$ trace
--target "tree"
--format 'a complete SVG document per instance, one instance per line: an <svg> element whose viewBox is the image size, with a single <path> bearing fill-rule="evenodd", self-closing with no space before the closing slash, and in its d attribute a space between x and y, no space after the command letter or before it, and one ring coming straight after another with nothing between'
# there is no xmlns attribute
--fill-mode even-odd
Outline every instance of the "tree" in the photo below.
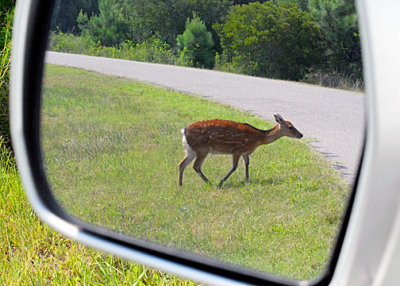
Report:
<svg viewBox="0 0 400 286"><path fill-rule="evenodd" d="M78 28L78 24L77 19L78 15L81 11L87 15L91 16L99 14L99 0L70 0L68 1L59 1L57 6L55 10L55 15L56 19L55 26L51 28L65 33L71 33L77 35L80 31Z"/></svg>
<svg viewBox="0 0 400 286"><path fill-rule="evenodd" d="M89 17L81 11L77 18L79 28L81 29L82 33L90 35L95 42L99 41L102 45L109 46L119 45L120 44L127 40L128 30L128 23L120 2L111 0L99 0L99 14L95 16Z"/></svg>
<svg viewBox="0 0 400 286"><path fill-rule="evenodd" d="M231 0L165 0L161 1L157 0L73 0L69 1L62 1L59 11L59 17L61 19L57 21L57 29L62 32L77 34L81 32L92 37L94 39L104 45L117 45L126 41L130 41L136 44L144 42L155 37L171 45L176 45L176 37L185 30L186 19L191 17L194 12L203 20L208 30L212 32L212 24L216 22L222 22L229 9L232 4ZM94 9L92 3L97 3L96 9ZM214 39L218 40L216 34L213 34ZM85 5L80 2L85 2Z"/></svg>
<svg viewBox="0 0 400 286"><path fill-rule="evenodd" d="M322 38L322 43L324 50L324 66L321 68L328 71L334 71L347 76L358 78L362 78L362 68L361 55L360 36L357 21L357 16L355 8L354 1L348 0L310 0L310 10L317 20L321 28Z"/></svg>
<svg viewBox="0 0 400 286"><path fill-rule="evenodd" d="M233 6L224 24L214 25L221 38L221 45L224 51L223 56L236 67L240 72L253 75L292 80L299 80L319 59L321 52L319 48L320 36L319 29L310 13L301 10L296 3L284 3L278 6L270 2L263 3L251 3L247 5Z"/></svg>
<svg viewBox="0 0 400 286"><path fill-rule="evenodd" d="M284 3L290 2L291 3L297 3L299 7L302 11L307 11L309 10L308 5L309 0L268 0L271 1L276 5L278 6Z"/></svg>
<svg viewBox="0 0 400 286"><path fill-rule="evenodd" d="M195 14L193 14L193 19L187 19L186 24L186 28L183 34L178 35L177 40L177 45L180 50L180 58L183 58L187 65L204 68L213 68L215 56L212 50L214 44L211 33L207 29L205 23Z"/></svg>
<svg viewBox="0 0 400 286"><path fill-rule="evenodd" d="M211 30L212 24L216 22L222 22L232 3L228 0L166 0L162 1L154 0L128 0L124 2L124 9L129 17L129 22L130 40L136 43L144 41L146 39L155 35L163 41L172 45L176 43L176 39L179 34L182 34L185 29L186 19L192 17L194 12L203 20L208 30Z"/></svg>

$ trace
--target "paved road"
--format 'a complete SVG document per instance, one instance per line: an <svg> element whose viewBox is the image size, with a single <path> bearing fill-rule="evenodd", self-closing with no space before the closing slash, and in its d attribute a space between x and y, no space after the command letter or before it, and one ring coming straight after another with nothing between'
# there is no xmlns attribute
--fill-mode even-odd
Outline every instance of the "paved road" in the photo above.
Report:
<svg viewBox="0 0 400 286"><path fill-rule="evenodd" d="M46 62L55 64L81 68L101 73L128 78L161 86L184 92L195 94L218 101L243 110L249 111L272 122L274 113L279 113L286 119L291 121L305 136L315 139L310 145L325 156L351 185L357 170L364 137L364 112L365 98L364 94L284 81L266 79L206 70L137 62L122 60L48 52L46 58Z"/></svg>

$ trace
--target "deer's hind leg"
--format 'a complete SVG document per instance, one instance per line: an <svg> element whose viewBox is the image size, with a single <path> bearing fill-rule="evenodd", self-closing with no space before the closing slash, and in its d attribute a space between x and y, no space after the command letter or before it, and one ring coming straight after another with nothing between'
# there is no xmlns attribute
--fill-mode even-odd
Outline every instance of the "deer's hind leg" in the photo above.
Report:
<svg viewBox="0 0 400 286"><path fill-rule="evenodd" d="M196 159L193 166L194 169L203 180L207 183L209 183L209 181L205 175L203 173L201 169L201 167L208 154L208 152L198 152L197 155Z"/></svg>
<svg viewBox="0 0 400 286"><path fill-rule="evenodd" d="M179 167L179 186L182 186L183 177L183 173L185 169L193 160L196 156L195 153L191 153L187 152L183 160L180 162Z"/></svg>
<svg viewBox="0 0 400 286"><path fill-rule="evenodd" d="M184 136L183 134L182 143L185 150L186 154L184 158L179 164L179 186L182 186L183 177L183 173L185 169L193 160L197 155L195 151L191 148L187 142L185 134Z"/></svg>

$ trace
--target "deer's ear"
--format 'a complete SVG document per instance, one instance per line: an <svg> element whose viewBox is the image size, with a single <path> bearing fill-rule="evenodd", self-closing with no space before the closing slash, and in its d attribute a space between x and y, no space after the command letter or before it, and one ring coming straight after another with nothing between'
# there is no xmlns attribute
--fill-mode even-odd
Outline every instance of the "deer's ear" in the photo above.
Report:
<svg viewBox="0 0 400 286"><path fill-rule="evenodd" d="M281 115L278 114L274 114L275 119L277 123L281 124L284 123L284 120Z"/></svg>

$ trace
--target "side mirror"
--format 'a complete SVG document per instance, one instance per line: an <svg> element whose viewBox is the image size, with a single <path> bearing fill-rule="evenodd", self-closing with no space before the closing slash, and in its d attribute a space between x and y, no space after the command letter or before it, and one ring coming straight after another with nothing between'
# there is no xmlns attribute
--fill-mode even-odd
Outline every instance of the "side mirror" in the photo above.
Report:
<svg viewBox="0 0 400 286"><path fill-rule="evenodd" d="M223 217L225 224L237 225L234 231L218 233L223 245L235 235L244 237L241 242L250 242L233 258L226 258L226 251L210 257L205 246L197 251L191 251L195 243L178 245L170 237L180 230L171 231L149 235L143 222L152 218L150 213L132 212L132 216L122 216L119 212L106 213L108 198L102 200L102 205L97 205L96 189L84 189L81 185L70 188L76 193L66 193L63 184L57 185L59 179L71 182L70 177L53 175L59 170L53 162L60 158L51 155L51 140L66 139L72 132L56 139L48 132L52 105L47 101L53 97L43 90L43 84L46 51L52 17L56 1L27 0L18 2L14 28L12 62L11 126L13 143L22 180L32 206L41 218L58 232L85 244L140 263L208 284L310 285L338 284L336 285L395 283L397 271L393 266L399 261L398 186L400 182L395 171L400 158L399 112L400 100L396 68L400 63L397 46L400 41L398 7L393 3L377 4L373 1L359 2L358 7L363 38L364 63L369 101L368 125L361 165L357 174L353 192L349 196L342 220L327 217L341 226L337 236L327 238L336 241L334 247L330 246L331 254L325 268L316 280L302 282L279 277L265 269L259 269L250 263L235 263L234 258L242 259L252 255L247 251L269 248L267 232L291 232L278 222L262 230L256 222L273 213L264 211L261 205L241 205L229 210L231 200L240 203L244 197L252 197L254 204L267 201L263 195L274 185L286 185L302 176L295 172L284 178L279 177L255 179L255 185L247 187L241 182L228 184L237 162L222 181L229 190L213 188L204 184L199 187L194 183L188 188L179 188L177 178L179 156L173 171L176 188L163 189L163 178L155 189L151 185L159 174L153 170L168 161L154 160L153 168L143 164L138 167L148 168L146 180L151 182L145 186L138 176L132 176L132 183L124 178L123 187L135 184L135 192L119 194L118 200L122 201L144 196L149 189L155 199L158 191L166 194L163 199L173 202L192 195L191 203L179 205L175 210L164 209L161 213L160 202L147 198L146 203L153 204L152 211L160 217L174 211L183 217L191 216L194 222L198 213L191 213L192 208L203 203L202 233L207 234L213 226L213 220ZM284 215L295 217L302 208L301 216L307 213L310 207L299 204L295 195L301 196L311 188L309 183L306 187L293 190L288 187L279 189L287 195L285 202L274 214L274 218L297 203L299 208ZM80 202L75 209L71 208L73 201L66 201L65 197L77 198L77 191L94 191L86 196L85 206L91 205L97 217L85 217L84 203ZM68 156L80 156L79 152L71 153L65 144L59 144L63 149L57 154L64 154L57 163L59 167L64 165L67 175L71 173L67 163ZM217 131L209 135L218 143L208 149L206 153L233 152L218 146L224 140ZM118 217L119 221L130 221L132 232L119 229L114 225L110 214ZM162 128L147 134L156 138L155 143L162 145L164 138L170 136L170 132L162 133ZM223 211L217 212L218 206L211 212L199 196L212 197L207 203L225 205ZM248 124L237 125L235 130L244 129L255 136L263 131ZM231 219L235 212L251 213L250 220L245 220L247 215L241 216L245 222ZM314 235L313 231L294 232L299 241ZM183 142L189 156L194 144L188 135ZM152 88L152 92L176 99L178 95ZM251 244L251 240L259 234L266 244ZM248 154L240 153L245 163L247 181L249 160ZM67 103L65 108L75 119L74 106ZM181 152L181 135L177 126L179 140L175 152ZM215 240L208 246L215 252L219 247ZM191 111L197 111L203 108L198 100ZM146 93L145 87L141 86L134 96ZM335 180L326 180L328 193ZM251 222L255 225L251 232L244 231ZM88 137L85 143L92 148L92 137ZM119 92L125 92L122 85L114 88ZM160 148L168 160L176 160L168 157L168 152ZM117 188L118 182L116 176L111 186ZM144 99L142 106L154 106ZM117 137L122 141L125 133L119 132ZM284 141L286 149L290 147L292 141ZM201 175L201 161L195 171ZM220 108L214 113L221 114L227 110ZM164 118L158 120L165 125L169 122ZM88 182L98 182L96 178L89 178ZM172 117L173 107L166 112ZM215 166L207 165L210 170L217 170ZM193 171L191 179L199 179ZM309 251L299 247L298 253ZM302 138L298 130L296 135L291 137ZM79 173L86 176L88 168ZM86 100L83 93L76 97ZM178 117L187 115L175 111ZM239 117L243 116L232 111L233 116ZM225 127L232 127L233 123L225 123ZM134 215L141 216L137 221L133 220ZM276 245L273 253L279 256ZM232 248L228 242L224 250ZM286 165L295 164L294 158ZM320 198L315 194L313 203ZM60 72L66 80L68 74ZM193 236L186 235L185 239L190 240ZM135 169L132 173L144 174ZM275 120L283 121L281 115ZM88 130L94 125L84 126ZM80 135L79 127L74 131ZM274 199L276 192L268 198ZM84 80L89 81L87 72ZM98 188L105 185L100 181ZM293 126L289 121L288 130ZM182 73L190 73L189 68ZM89 122L86 117L81 122ZM262 123L253 118L254 123ZM116 199L108 204L116 204ZM132 109L140 107L133 104ZM113 106L111 100L107 106Z"/></svg>

